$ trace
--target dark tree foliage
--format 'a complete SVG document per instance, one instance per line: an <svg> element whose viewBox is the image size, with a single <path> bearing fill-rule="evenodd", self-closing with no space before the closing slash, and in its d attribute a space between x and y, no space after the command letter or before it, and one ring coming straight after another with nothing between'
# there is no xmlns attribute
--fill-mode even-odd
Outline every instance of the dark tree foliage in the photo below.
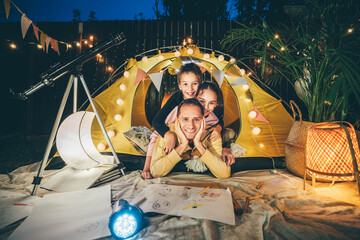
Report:
<svg viewBox="0 0 360 240"><path fill-rule="evenodd" d="M162 4L164 9L164 12L161 17L165 19L174 20L224 20L229 19L229 12L227 7L230 0L162 0Z"/></svg>
<svg viewBox="0 0 360 240"><path fill-rule="evenodd" d="M95 15L95 11L90 11L88 18L88 21L93 21L97 20L96 16Z"/></svg>
<svg viewBox="0 0 360 240"><path fill-rule="evenodd" d="M80 22L81 20L80 16L81 14L80 10L78 9L73 9L73 17L72 21L76 22Z"/></svg>

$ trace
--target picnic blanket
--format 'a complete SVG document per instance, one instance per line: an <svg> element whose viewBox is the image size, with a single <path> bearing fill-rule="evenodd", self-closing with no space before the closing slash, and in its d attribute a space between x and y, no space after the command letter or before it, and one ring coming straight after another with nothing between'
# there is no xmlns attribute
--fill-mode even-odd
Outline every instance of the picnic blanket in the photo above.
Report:
<svg viewBox="0 0 360 240"><path fill-rule="evenodd" d="M236 214L234 226L208 220L158 214L145 214L146 226L133 239L268 239L360 239L360 199L355 182L336 183L332 187L327 183L317 183L316 189L307 183L306 190L303 190L303 180L293 175L286 170L267 170L252 170L235 173L229 179L216 179L212 175L188 173L172 173L165 177L148 180L142 180L139 171L128 172L127 175L105 184L111 185L112 200L123 199L131 200L147 186L154 183L169 184L218 183L230 189L234 200L241 206L242 210ZM21 167L10 173L0 175L0 190L11 191L30 195L33 187L31 183L37 172L38 163ZM0 239L6 239L23 221L19 221L0 230ZM246 198L253 196L263 195L263 197L251 200L246 212L244 211ZM52 193L44 189L38 188L37 196ZM260 189L255 188L260 181L265 182ZM46 170L45 174L49 173L54 170ZM110 236L104 239L111 239Z"/></svg>

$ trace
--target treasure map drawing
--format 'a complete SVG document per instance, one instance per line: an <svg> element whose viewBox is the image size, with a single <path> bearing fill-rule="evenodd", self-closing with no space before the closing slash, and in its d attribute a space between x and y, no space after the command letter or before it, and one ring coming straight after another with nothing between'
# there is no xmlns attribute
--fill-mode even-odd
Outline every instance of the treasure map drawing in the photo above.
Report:
<svg viewBox="0 0 360 240"><path fill-rule="evenodd" d="M212 220L232 225L235 225L235 218L232 201L231 192L227 189L209 189L201 195L198 194L205 188L184 186L178 186L162 184L151 184L146 187L138 196L131 201L131 204L134 204L144 197L147 197L146 201L142 202L139 206L144 212L154 212L179 216L186 216L196 218Z"/></svg>

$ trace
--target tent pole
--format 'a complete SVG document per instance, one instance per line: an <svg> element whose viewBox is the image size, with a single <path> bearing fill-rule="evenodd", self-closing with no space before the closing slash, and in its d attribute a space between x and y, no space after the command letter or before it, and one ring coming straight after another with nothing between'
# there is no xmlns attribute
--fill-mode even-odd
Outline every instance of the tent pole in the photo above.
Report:
<svg viewBox="0 0 360 240"><path fill-rule="evenodd" d="M53 126L45 152L42 160L40 163L39 169L36 177L34 177L34 182L33 180L34 187L32 192L31 195L35 195L42 178L43 173L53 144L60 122L66 103L75 77L71 75L66 89L62 100L59 108L55 122Z"/></svg>

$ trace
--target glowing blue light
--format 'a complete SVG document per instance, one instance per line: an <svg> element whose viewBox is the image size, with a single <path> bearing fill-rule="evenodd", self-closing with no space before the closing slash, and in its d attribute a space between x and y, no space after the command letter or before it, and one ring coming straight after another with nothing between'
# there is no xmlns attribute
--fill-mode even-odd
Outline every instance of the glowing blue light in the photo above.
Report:
<svg viewBox="0 0 360 240"><path fill-rule="evenodd" d="M113 209L113 213L110 218L109 224L109 228L112 235L115 239L125 239L130 237L136 234L140 230L143 218L143 214L142 210L138 207L130 206L126 200L120 200L114 204Z"/></svg>
<svg viewBox="0 0 360 240"><path fill-rule="evenodd" d="M122 238L126 238L134 234L137 228L137 222L134 216L133 215L125 214L124 215L118 216L119 217L115 220L114 227L114 232L118 237Z"/></svg>

